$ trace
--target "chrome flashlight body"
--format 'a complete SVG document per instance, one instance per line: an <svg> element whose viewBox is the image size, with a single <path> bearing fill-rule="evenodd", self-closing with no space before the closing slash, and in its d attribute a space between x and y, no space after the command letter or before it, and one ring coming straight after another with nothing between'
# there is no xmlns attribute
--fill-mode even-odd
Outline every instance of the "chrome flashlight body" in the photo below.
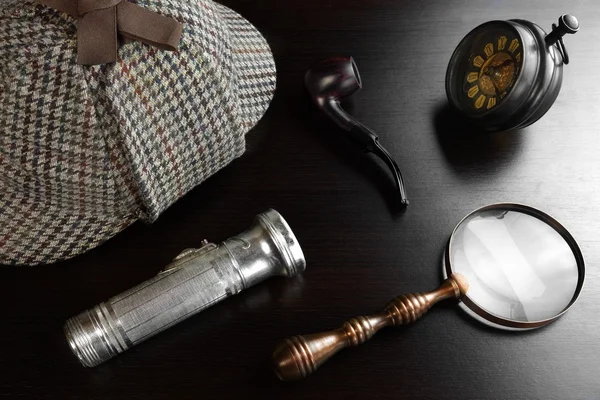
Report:
<svg viewBox="0 0 600 400"><path fill-rule="evenodd" d="M282 216L276 210L270 210L257 216L252 227L245 232L229 239L218 245L204 241L201 248L185 250L169 265L155 277L68 320L65 325L65 334L72 350L85 367L94 367L139 343L221 301L273 276L294 276L304 271L306 264L302 250L295 236Z"/></svg>

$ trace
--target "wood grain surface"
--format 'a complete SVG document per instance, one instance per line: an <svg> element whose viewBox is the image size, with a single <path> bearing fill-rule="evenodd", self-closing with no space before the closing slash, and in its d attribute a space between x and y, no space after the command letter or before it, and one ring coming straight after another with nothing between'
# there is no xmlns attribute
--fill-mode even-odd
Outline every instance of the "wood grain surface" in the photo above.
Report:
<svg viewBox="0 0 600 400"><path fill-rule="evenodd" d="M596 0L393 1L373 0L228 0L223 2L246 17L265 34L275 53L278 69L278 91L268 114L248 136L248 153L168 209L153 226L137 223L93 251L66 262L37 268L1 267L0 398L15 399L338 399L600 399L600 136L600 2ZM364 346L342 352L306 381L291 384L279 382L270 370L269 358L275 344L286 336L332 329L349 317L377 311L399 293L434 289L440 283L442 251L454 226L465 214L482 205L507 201L524 203L541 209L560 220L578 240L587 262L587 282L579 301L563 318L543 329L522 334L492 330L467 317L452 302L439 306L412 327L385 330ZM71 354L61 331L65 319L153 276L182 249L198 245L203 238L218 242L245 229L256 214L270 207L277 209L289 222L303 246L308 263L306 274L293 280L274 279L230 299L190 319L97 368L85 370ZM447 63L457 43L473 27L488 20L518 18L532 20L546 29L567 11L580 18L581 32L565 39L572 61L564 70L563 88L554 106L542 120L522 131L487 134L467 132L447 109L444 85ZM401 213L387 200L394 186L384 167L356 150L311 104L302 84L304 72L314 61L337 54L354 56L365 86L347 107L360 121L375 130L403 169L411 205Z"/></svg>

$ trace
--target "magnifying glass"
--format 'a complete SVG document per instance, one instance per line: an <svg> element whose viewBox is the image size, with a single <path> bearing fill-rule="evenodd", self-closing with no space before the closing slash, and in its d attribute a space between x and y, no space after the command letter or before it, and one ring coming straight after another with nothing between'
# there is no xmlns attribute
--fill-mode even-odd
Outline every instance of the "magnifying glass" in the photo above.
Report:
<svg viewBox="0 0 600 400"><path fill-rule="evenodd" d="M543 212L528 206L510 203L501 203L483 207L467 215L455 228L446 247L442 269L445 280L439 288L431 292L402 295L392 300L381 313L349 319L338 330L288 338L276 347L273 357L275 374L283 381L302 379L312 373L333 355L347 347L357 346L367 341L383 327L405 325L416 321L433 305L444 299L459 299L459 307L480 322L495 328L517 331L531 330L551 323L567 312L580 295L586 275L582 253L572 235L556 220Z"/></svg>

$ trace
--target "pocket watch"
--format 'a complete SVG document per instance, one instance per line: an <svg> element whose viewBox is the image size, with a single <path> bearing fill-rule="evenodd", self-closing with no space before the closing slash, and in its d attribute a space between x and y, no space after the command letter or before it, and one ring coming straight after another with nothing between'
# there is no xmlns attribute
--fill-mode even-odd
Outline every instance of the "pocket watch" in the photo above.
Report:
<svg viewBox="0 0 600 400"><path fill-rule="evenodd" d="M450 104L474 124L483 130L494 131L523 128L535 122L547 112L557 98L562 83L563 65L569 64L569 57L563 41L563 35L576 33L579 28L579 21L571 15L562 15L550 33L546 33L543 29L534 23L524 20L491 21L478 26L464 37L452 55L446 74L446 91Z"/></svg>

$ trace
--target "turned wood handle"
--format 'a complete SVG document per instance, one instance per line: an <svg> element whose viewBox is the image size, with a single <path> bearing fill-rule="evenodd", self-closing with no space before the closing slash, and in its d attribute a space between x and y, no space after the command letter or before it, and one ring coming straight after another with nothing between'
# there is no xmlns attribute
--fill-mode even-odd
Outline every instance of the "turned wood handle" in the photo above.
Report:
<svg viewBox="0 0 600 400"><path fill-rule="evenodd" d="M304 378L313 372L335 354L346 347L357 346L366 342L378 331L384 327L406 325L414 322L427 312L430 307L442 300L451 298L459 299L468 291L468 281L463 275L455 274L443 282L439 288L431 292L402 295L392 300L382 312L368 316L364 316L353 318L347 321L338 329L326 332L288 338L278 345L273 354L274 370L277 376L284 381L298 380Z"/></svg>

